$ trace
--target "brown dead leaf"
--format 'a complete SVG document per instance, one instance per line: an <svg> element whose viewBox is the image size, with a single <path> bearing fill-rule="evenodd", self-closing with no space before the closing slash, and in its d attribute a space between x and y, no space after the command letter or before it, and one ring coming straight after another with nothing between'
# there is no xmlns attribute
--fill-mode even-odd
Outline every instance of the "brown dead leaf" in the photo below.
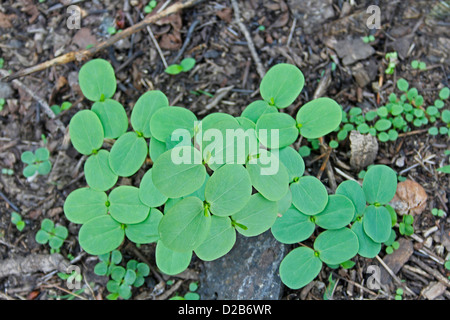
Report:
<svg viewBox="0 0 450 320"><path fill-rule="evenodd" d="M21 10L31 16L28 20L28 23L31 24L37 19L40 14L40 13L35 4L33 4L33 1L28 0L24 2L27 4Z"/></svg>
<svg viewBox="0 0 450 320"><path fill-rule="evenodd" d="M280 15L277 19L270 27L271 28L279 28L284 26L288 23L289 19L289 12L284 12L284 13Z"/></svg>
<svg viewBox="0 0 450 320"><path fill-rule="evenodd" d="M95 36L93 36L90 29L88 28L80 28L73 37L72 39L72 43L76 45L81 49L85 49L88 45L93 45L97 44L97 40Z"/></svg>
<svg viewBox="0 0 450 320"><path fill-rule="evenodd" d="M400 182L397 187L397 191L393 199L391 200L390 205L395 209L398 214L403 215L407 214L416 215L422 213L426 206L427 200L427 195L423 187L418 183L414 181L410 180L405 180L407 181Z"/></svg>
<svg viewBox="0 0 450 320"><path fill-rule="evenodd" d="M224 9L216 11L216 15L222 20L228 23L231 23L232 21L233 12L231 8L224 8Z"/></svg>
<svg viewBox="0 0 450 320"><path fill-rule="evenodd" d="M175 33L170 33L162 35L161 39L159 43L159 44L162 49L173 50L178 50L181 48L182 44L181 35L177 32L173 32Z"/></svg>
<svg viewBox="0 0 450 320"><path fill-rule="evenodd" d="M182 26L182 19L180 14L172 14L174 15L167 16L157 21L155 24L161 26L166 24L170 24L174 29L178 31L181 30Z"/></svg>

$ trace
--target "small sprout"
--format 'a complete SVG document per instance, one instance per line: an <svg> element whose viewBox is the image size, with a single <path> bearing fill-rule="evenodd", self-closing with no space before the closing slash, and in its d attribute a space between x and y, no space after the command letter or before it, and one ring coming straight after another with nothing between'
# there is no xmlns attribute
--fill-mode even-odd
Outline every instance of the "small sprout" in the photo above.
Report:
<svg viewBox="0 0 450 320"><path fill-rule="evenodd" d="M370 36L366 36L362 37L363 42L365 43L369 43L375 41L375 37L372 35L368 35Z"/></svg>
<svg viewBox="0 0 450 320"><path fill-rule="evenodd" d="M117 33L117 31L115 27L113 26L109 26L107 29L108 34L113 35Z"/></svg>
<svg viewBox="0 0 450 320"><path fill-rule="evenodd" d="M388 65L385 71L386 74L393 74L395 70L396 65L398 62L398 56L397 52L390 52L385 55L386 60L388 61Z"/></svg>
<svg viewBox="0 0 450 320"><path fill-rule="evenodd" d="M11 215L11 223L13 223L19 231L21 231L23 230L25 226L25 222L22 219L21 215L18 213L14 211L13 211Z"/></svg>
<svg viewBox="0 0 450 320"><path fill-rule="evenodd" d="M38 148L34 153L30 151L26 151L22 153L21 157L21 161L27 165L23 170L23 174L27 179L37 174L41 175L45 175L50 173L52 167L51 163L49 159L50 154L47 148Z"/></svg>
<svg viewBox="0 0 450 320"><path fill-rule="evenodd" d="M174 75L178 74L182 72L187 72L189 71L195 66L196 62L194 58L185 58L179 63L181 64L173 64L169 66L165 69L166 74Z"/></svg>
<svg viewBox="0 0 450 320"><path fill-rule="evenodd" d="M147 14L151 13L153 10L157 5L157 1L155 0L151 0L144 8L144 12Z"/></svg>
<svg viewBox="0 0 450 320"><path fill-rule="evenodd" d="M14 173L14 171L12 169L2 168L1 173L5 175L13 175Z"/></svg>
<svg viewBox="0 0 450 320"><path fill-rule="evenodd" d="M414 219L412 215L411 215L408 214L403 216L403 221L399 223L399 230L400 234L408 236L414 234L414 230L413 225Z"/></svg>
<svg viewBox="0 0 450 320"><path fill-rule="evenodd" d="M433 208L431 211L432 215L438 217L444 217L445 215L445 214L444 210L436 208Z"/></svg>
<svg viewBox="0 0 450 320"><path fill-rule="evenodd" d="M402 300L403 298L403 293L404 293L403 289L399 288L396 291L395 300Z"/></svg>
<svg viewBox="0 0 450 320"><path fill-rule="evenodd" d="M411 63L411 66L413 69L426 70L426 63L421 61L415 60L414 59Z"/></svg>
<svg viewBox="0 0 450 320"><path fill-rule="evenodd" d="M441 89L439 93L439 96L441 100L445 100L449 98L450 94L450 89L447 87L445 87Z"/></svg>
<svg viewBox="0 0 450 320"><path fill-rule="evenodd" d="M4 106L6 102L7 101L3 98L0 98L0 111L2 111Z"/></svg>
<svg viewBox="0 0 450 320"><path fill-rule="evenodd" d="M66 101L62 103L61 106L55 105L54 105L50 107L52 111L53 111L55 115L57 115L62 112L62 111L67 110L72 106L72 103Z"/></svg>
<svg viewBox="0 0 450 320"><path fill-rule="evenodd" d="M0 58L0 68L1 70L4 66L4 59L2 58Z"/></svg>
<svg viewBox="0 0 450 320"><path fill-rule="evenodd" d="M44 219L41 223L41 229L36 233L35 240L40 244L44 244L49 243L51 249L51 253L59 252L60 248L63 244L68 235L68 231L66 227L58 225L56 227L51 219Z"/></svg>

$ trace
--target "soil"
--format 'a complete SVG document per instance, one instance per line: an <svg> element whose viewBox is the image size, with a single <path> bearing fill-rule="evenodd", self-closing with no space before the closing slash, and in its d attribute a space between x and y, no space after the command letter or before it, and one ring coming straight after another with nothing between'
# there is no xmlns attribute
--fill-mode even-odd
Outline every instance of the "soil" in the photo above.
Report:
<svg viewBox="0 0 450 320"><path fill-rule="evenodd" d="M305 87L297 100L284 111L294 116L301 106L318 95L334 98L346 110L355 105L369 111L383 105L395 88L396 79L404 78L424 96L426 106L433 104L441 88L448 87L450 57L449 12L443 1L379 1L309 0L249 0L238 2L241 18L250 35L263 69L267 71L274 64L287 62L298 66L305 76ZM71 118L77 111L91 107L81 94L77 76L83 61L76 61L43 70L18 79L22 84L0 81L0 95L6 102L0 114L0 168L14 170L11 175L5 172L0 175L0 262L35 255L50 255L50 246L36 243L35 235L45 217L68 228L69 235L60 251L64 259L79 267L84 277L87 290L71 297L77 299L107 299L106 279L92 273L98 259L83 252L77 241L78 227L64 217L63 207L65 199L70 192L85 185L83 166L85 159L70 144L67 128ZM147 30L142 30L95 55L110 61L116 70L118 88L115 98L124 105L128 113L141 94L148 90L161 90L168 96L170 104L189 108L200 118L211 112L225 112L238 116L249 103L259 98L260 71L249 48L249 43L235 20L232 2L227 0L201 2L150 27L168 64L179 62L178 55L195 57L197 63L192 71L173 76L166 74L163 61ZM380 260L356 258L352 270L323 268L315 282L300 290L285 289L279 300L366 299L394 299L396 288L405 287L403 299L450 299L450 271L443 267L450 251L450 219L448 215L449 176L435 171L448 163L448 135L428 135L427 127L401 136L397 141L380 144L373 163L389 165L409 180L417 182L425 191L427 199L421 212L414 211L414 236L400 236L406 250L396 250L390 259L383 248L379 255L396 278L389 275L381 290L368 289L368 265L380 265ZM67 52L80 50L111 37L107 28L123 29L141 21L145 1L79 1L75 4L82 9L81 29L71 29L67 27L69 1L4 0L0 5L0 58L4 59L3 69L16 72ZM121 247L125 260L135 259L149 263L153 271L143 287L134 290L132 299L166 299L187 293L190 282L199 280L199 262L195 258L187 271L178 276L168 277L155 271L154 245L135 246L125 242ZM0 299L67 299L66 283L54 271L46 274L37 265L35 270L0 278ZM323 183L332 190L332 179L338 184L349 178L358 179L359 172L350 165L350 142L347 137L332 153L329 162L333 179L326 171L320 176ZM50 174L27 180L22 173L21 153L42 146L49 148L52 167ZM319 150L314 150L305 160L308 174L317 176L324 161ZM53 119L48 117L38 98L43 100L50 106L69 101L73 106ZM380 29L368 29L366 22L370 15L366 10L374 2L381 9ZM393 74L384 74L387 67L385 53L397 51L399 58ZM352 41L371 34L376 38L367 50L352 46ZM11 222L12 211L20 212L26 227L20 232ZM130 179L124 177L119 184L139 185L143 170ZM414 59L426 62L427 68L423 71L413 70L410 64ZM336 283L332 295L324 296L330 275ZM444 218L431 215L432 208L443 209ZM304 140L297 142L296 147L310 144ZM174 281L172 287L164 282L169 280ZM158 0L158 8L167 1ZM184 52L179 52L188 38ZM57 120L65 127L60 131Z"/></svg>

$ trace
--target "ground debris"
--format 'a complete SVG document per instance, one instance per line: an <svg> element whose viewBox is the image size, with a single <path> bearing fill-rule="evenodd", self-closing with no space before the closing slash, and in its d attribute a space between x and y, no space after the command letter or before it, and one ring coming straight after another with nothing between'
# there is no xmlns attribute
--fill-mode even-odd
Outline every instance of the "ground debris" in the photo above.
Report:
<svg viewBox="0 0 450 320"><path fill-rule="evenodd" d="M56 253L51 255L41 254L31 254L25 257L15 257L0 261L0 278L12 275L21 275L33 273L38 272L42 272L47 273L52 271L57 270L61 272L66 272L69 265L69 262L60 254Z"/></svg>

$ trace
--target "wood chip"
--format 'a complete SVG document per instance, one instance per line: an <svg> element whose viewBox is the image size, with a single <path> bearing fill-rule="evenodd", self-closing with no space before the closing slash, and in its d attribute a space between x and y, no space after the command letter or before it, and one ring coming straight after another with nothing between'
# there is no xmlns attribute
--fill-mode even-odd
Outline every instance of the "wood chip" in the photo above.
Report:
<svg viewBox="0 0 450 320"><path fill-rule="evenodd" d="M423 212L426 207L427 199L427 195L423 187L418 183L414 181L410 180L405 180L407 181L400 182L397 187L397 191L394 197L390 202L391 206L395 209L398 214L402 215L409 214L413 215L417 215Z"/></svg>
<svg viewBox="0 0 450 320"><path fill-rule="evenodd" d="M413 253L414 249L413 246L412 241L405 238L400 238L398 241L400 245L399 249L395 250L392 254L386 255L383 260L383 261L390 269L396 275L403 266L409 259ZM391 277L387 271L383 268L381 268L381 273L380 282L383 284L388 284L392 281Z"/></svg>
<svg viewBox="0 0 450 320"><path fill-rule="evenodd" d="M445 292L446 288L446 286L440 282L431 282L427 287L423 289L421 293L426 299L430 300L434 300L440 296Z"/></svg>

